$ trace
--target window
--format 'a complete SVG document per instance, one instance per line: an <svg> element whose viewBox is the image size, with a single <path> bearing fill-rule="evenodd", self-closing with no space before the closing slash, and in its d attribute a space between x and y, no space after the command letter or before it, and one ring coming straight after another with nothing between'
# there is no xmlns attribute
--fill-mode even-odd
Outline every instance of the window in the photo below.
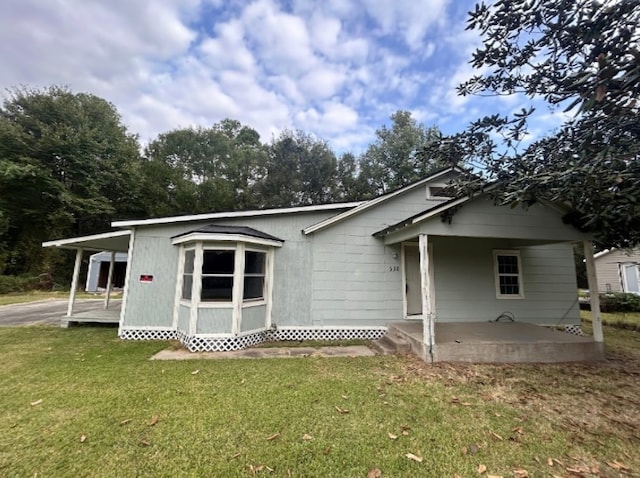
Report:
<svg viewBox="0 0 640 478"><path fill-rule="evenodd" d="M519 251L494 251L494 267L496 286L496 292L497 298L524 298L521 270L520 257Z"/></svg>
<svg viewBox="0 0 640 478"><path fill-rule="evenodd" d="M244 282L243 295L243 300L256 300L264 298L265 270L265 262L266 255L264 252L250 251L245 251L245 258Z"/></svg>
<svg viewBox="0 0 640 478"><path fill-rule="evenodd" d="M202 276L201 301L208 302L231 302L233 298L234 272L235 264L235 250L203 250Z"/></svg>
<svg viewBox="0 0 640 478"><path fill-rule="evenodd" d="M184 271L183 274L182 299L187 300L191 300L194 267L195 257L195 249L189 249L185 251Z"/></svg>

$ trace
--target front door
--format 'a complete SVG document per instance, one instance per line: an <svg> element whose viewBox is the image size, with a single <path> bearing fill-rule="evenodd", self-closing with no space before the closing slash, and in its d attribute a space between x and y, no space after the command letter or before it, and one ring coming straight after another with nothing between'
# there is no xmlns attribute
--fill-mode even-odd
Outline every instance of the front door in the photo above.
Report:
<svg viewBox="0 0 640 478"><path fill-rule="evenodd" d="M409 245L405 245L404 250L405 289L406 297L406 308L408 316L417 315L421 315L422 311L420 261L419 250L417 246Z"/></svg>
<svg viewBox="0 0 640 478"><path fill-rule="evenodd" d="M622 264L623 270L623 276L624 288L625 292L639 294L640 292L639 267L633 263Z"/></svg>

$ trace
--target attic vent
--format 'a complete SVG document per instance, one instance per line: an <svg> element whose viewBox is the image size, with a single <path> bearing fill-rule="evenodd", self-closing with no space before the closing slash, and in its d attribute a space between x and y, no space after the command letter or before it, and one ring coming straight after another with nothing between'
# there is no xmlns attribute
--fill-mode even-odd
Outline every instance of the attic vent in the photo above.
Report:
<svg viewBox="0 0 640 478"><path fill-rule="evenodd" d="M447 198L448 196L444 193L445 187L446 186L429 186L428 189L428 198Z"/></svg>

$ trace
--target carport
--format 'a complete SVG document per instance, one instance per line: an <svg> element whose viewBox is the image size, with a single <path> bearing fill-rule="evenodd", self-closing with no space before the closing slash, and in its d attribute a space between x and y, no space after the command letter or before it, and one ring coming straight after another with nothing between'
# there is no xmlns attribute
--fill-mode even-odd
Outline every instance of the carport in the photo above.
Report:
<svg viewBox="0 0 640 478"><path fill-rule="evenodd" d="M75 262L66 315L62 319L61 326L67 326L71 322L91 322L118 323L120 314L120 303L115 307L110 308L110 297L112 289L113 275L116 253L128 253L131 234L130 230L124 230L79 237L43 242L42 247L53 247L76 251ZM84 312L80 315L74 315L74 307L78 285L83 254L85 251L94 252L101 252L106 251L111 253L105 298L102 308Z"/></svg>

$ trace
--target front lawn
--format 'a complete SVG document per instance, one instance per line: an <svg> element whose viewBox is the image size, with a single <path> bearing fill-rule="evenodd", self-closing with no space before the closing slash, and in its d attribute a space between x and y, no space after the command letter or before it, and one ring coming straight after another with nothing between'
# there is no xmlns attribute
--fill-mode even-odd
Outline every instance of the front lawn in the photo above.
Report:
<svg viewBox="0 0 640 478"><path fill-rule="evenodd" d="M5 305L25 303L43 300L48 300L59 299L68 300L69 296L69 290L65 291L35 291L0 294L0 306ZM104 294L90 293L79 291L76 295L76 299L95 299L104 298ZM122 294L115 294L111 297L114 297Z"/></svg>
<svg viewBox="0 0 640 478"><path fill-rule="evenodd" d="M427 365L412 357L317 358L151 362L147 358L169 345L162 342L123 342L112 327L57 327L0 328L0 476L51 476L124 477L135 476L200 477L204 476L347 477L481 476L540 476L623 476L640 471L640 413L640 333L606 327L605 334L611 345L610 361L600 364L524 365Z"/></svg>

